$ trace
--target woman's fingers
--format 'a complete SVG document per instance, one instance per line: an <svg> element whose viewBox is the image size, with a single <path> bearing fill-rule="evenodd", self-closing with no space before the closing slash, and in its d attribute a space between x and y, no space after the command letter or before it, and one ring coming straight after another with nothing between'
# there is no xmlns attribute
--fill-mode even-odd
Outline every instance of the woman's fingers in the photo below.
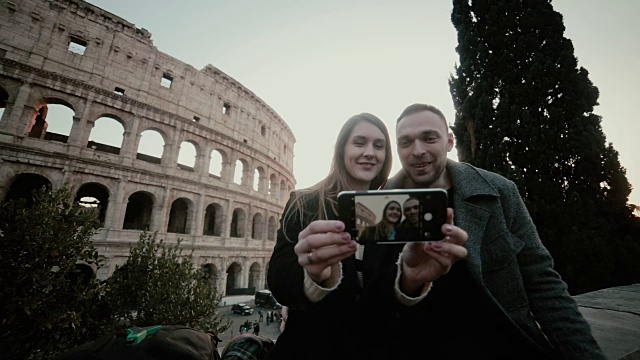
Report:
<svg viewBox="0 0 640 360"><path fill-rule="evenodd" d="M351 240L351 234L344 232L344 224L339 221L314 221L300 233L298 243L294 246L295 251L299 256L324 247L349 243Z"/></svg>
<svg viewBox="0 0 640 360"><path fill-rule="evenodd" d="M309 265L320 267L324 267L332 265L345 258L353 254L357 248L357 243L352 240L348 243L339 245L322 247L298 254L298 262L305 267Z"/></svg>
<svg viewBox="0 0 640 360"><path fill-rule="evenodd" d="M440 242L433 242L425 244L424 250L428 252L432 257L434 253L439 254L451 259L454 262L464 258L467 256L468 252L466 248L462 246L447 242L442 241Z"/></svg>
<svg viewBox="0 0 640 360"><path fill-rule="evenodd" d="M338 233L342 232L344 229L344 224L340 221L322 220L318 220L312 222L304 229L299 233L299 239L305 238L313 234L320 233L327 233L331 232Z"/></svg>

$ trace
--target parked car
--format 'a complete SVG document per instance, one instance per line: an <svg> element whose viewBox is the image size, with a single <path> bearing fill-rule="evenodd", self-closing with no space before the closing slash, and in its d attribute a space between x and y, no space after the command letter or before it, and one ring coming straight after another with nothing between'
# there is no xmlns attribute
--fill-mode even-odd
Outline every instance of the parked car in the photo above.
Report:
<svg viewBox="0 0 640 360"><path fill-rule="evenodd" d="M260 307L277 310L281 309L283 305L279 304L273 295L270 290L261 290L256 292L255 297L255 305Z"/></svg>
<svg viewBox="0 0 640 360"><path fill-rule="evenodd" d="M239 303L237 304L233 304L231 310L232 313L236 313L242 315L251 315L253 312L253 308L243 303Z"/></svg>

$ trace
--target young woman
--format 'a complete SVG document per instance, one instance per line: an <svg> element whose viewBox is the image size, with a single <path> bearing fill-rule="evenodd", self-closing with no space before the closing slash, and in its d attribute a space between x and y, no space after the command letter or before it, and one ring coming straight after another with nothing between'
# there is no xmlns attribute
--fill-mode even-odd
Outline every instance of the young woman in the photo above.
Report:
<svg viewBox="0 0 640 360"><path fill-rule="evenodd" d="M346 326L353 317L357 299L361 291L356 274L356 260L354 256L358 245L344 229L344 224L337 220L337 194L344 190L361 190L378 189L385 183L391 168L391 146L388 132L383 122L372 114L364 113L352 117L342 126L335 144L331 169L326 178L310 188L292 193L283 213L276 244L269 266L267 279L269 287L279 302L288 308L287 325L269 355L269 359L329 359L340 358L344 355L350 332L354 330Z"/></svg>
<svg viewBox="0 0 640 360"><path fill-rule="evenodd" d="M362 232L358 238L358 242L365 245L378 242L380 241L395 240L395 233L396 235L395 226L400 224L402 217L402 212L400 203L393 200L386 204L383 210L383 218L376 224L371 226L367 226Z"/></svg>

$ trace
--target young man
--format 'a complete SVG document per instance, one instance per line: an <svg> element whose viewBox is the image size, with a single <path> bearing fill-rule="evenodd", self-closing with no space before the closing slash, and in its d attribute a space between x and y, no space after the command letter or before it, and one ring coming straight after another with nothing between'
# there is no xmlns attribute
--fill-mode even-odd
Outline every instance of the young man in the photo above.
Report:
<svg viewBox="0 0 640 360"><path fill-rule="evenodd" d="M451 236L443 241L467 247L467 256L452 265L449 272L433 281L429 274L434 264L429 245L422 243L406 243L398 260L400 292L409 297L416 297L416 304L397 314L400 324L416 324L414 329L410 329L394 340L404 356L426 356L437 359L484 358L540 359L545 358L580 359L601 359L605 358L591 334L589 326L579 312L558 273L553 270L553 260L540 241L534 225L514 183L497 174L447 159L447 153L452 149L454 141L442 112L431 105L413 104L403 111L396 124L397 148L403 169L387 183L387 188L446 188L453 208L455 227L467 231L466 243ZM401 345L425 343L423 347Z"/></svg>

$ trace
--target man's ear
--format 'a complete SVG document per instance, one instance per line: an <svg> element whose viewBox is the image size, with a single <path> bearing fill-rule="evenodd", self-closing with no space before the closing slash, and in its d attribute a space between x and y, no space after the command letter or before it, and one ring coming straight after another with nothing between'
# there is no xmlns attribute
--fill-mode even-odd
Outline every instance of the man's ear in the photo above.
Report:
<svg viewBox="0 0 640 360"><path fill-rule="evenodd" d="M453 148L454 142L454 138L452 132L450 132L448 133L447 144L447 152L450 152Z"/></svg>

